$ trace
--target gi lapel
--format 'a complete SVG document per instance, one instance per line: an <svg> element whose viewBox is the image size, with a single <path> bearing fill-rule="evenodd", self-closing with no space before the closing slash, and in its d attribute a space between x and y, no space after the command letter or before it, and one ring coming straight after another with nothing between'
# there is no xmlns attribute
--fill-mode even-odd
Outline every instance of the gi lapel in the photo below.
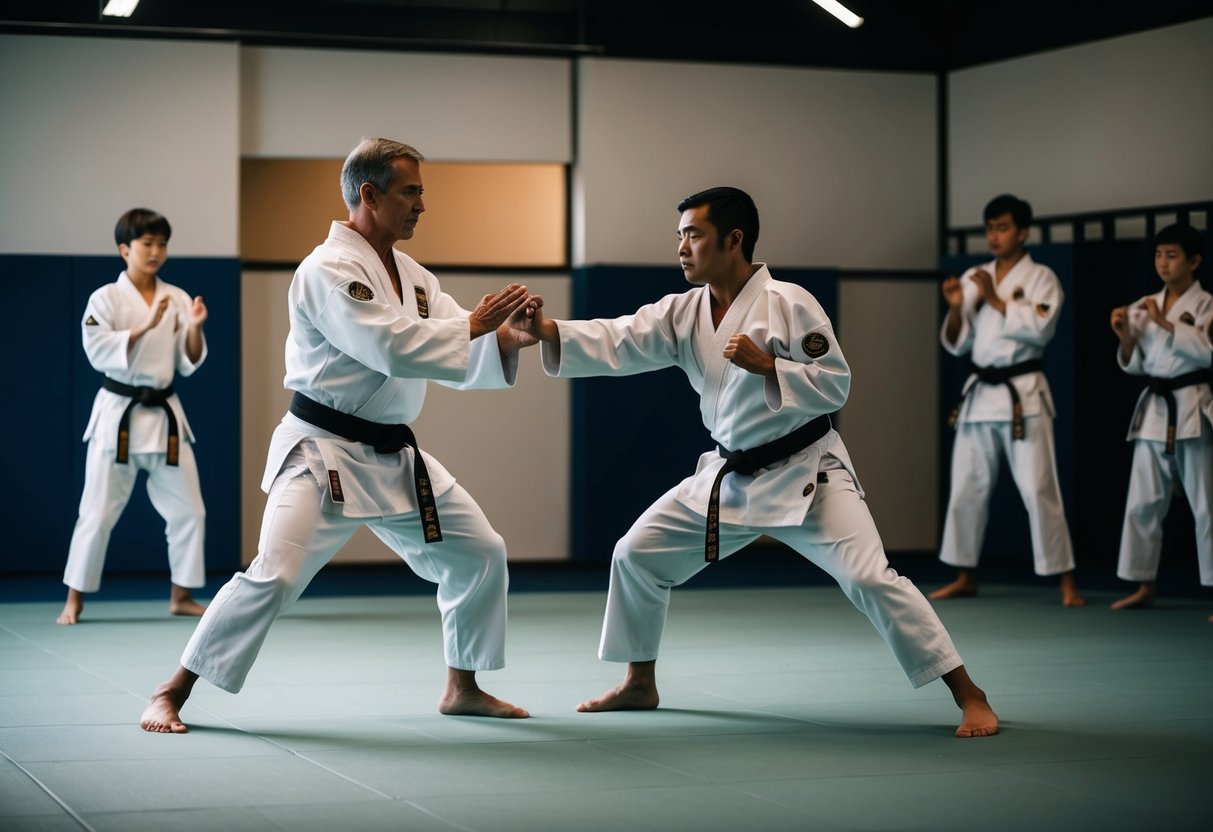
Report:
<svg viewBox="0 0 1213 832"><path fill-rule="evenodd" d="M724 381L732 365L723 355L723 350L732 336L743 330L742 324L748 316L750 310L771 278L766 268L763 264L746 283L741 292L730 306L717 328L712 328L710 288L704 287L702 293L696 344L701 353L701 362L704 369L704 381L701 405L701 413L710 420L709 424L714 426L716 422L715 415Z"/></svg>

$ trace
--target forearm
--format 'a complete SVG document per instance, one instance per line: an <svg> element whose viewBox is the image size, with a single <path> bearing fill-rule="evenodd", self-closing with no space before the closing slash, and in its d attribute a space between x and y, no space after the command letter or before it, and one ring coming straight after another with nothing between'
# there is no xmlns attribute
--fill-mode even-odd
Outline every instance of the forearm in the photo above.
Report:
<svg viewBox="0 0 1213 832"><path fill-rule="evenodd" d="M197 364L201 359L203 354L204 340L202 325L191 325L187 331L185 342L185 353L191 364Z"/></svg>

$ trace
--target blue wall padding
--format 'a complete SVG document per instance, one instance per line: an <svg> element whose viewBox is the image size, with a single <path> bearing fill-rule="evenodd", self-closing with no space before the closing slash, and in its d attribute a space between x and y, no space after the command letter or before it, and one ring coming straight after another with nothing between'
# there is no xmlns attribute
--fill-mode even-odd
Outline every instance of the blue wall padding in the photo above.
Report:
<svg viewBox="0 0 1213 832"><path fill-rule="evenodd" d="M608 560L618 539L656 498L694 472L699 455L715 446L699 415L698 397L680 369L672 368L633 376L574 380L572 392L572 433L571 556L577 560ZM690 287L678 268L597 266L574 269L572 317L578 319L627 315L667 294L686 292ZM837 306L837 273L832 270L771 269L777 279L801 284L814 294L833 319Z"/></svg>
<svg viewBox="0 0 1213 832"><path fill-rule="evenodd" d="M0 573L58 573L63 569L83 483L85 445L81 439L101 377L88 363L81 344L80 323L88 297L96 288L115 279L123 267L119 257L0 256L0 287L10 322L3 335L5 354L25 357L24 366L9 376L10 402L20 402L27 412L7 408L4 415L6 441L1 452L11 489L6 488L2 508L6 540L0 551ZM192 294L204 295L209 311L206 333L210 355L194 377L176 380L177 390L198 440L195 448L207 514L207 571L230 571L240 566L240 263L234 258L179 258L169 259L162 277ZM147 498L144 474L111 538L104 574L167 573L164 525Z"/></svg>

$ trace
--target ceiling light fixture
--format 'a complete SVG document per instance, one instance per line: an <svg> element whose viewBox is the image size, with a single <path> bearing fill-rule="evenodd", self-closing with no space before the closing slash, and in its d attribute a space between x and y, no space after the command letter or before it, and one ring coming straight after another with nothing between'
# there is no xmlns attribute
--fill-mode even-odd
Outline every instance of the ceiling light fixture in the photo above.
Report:
<svg viewBox="0 0 1213 832"><path fill-rule="evenodd" d="M835 0L812 0L819 6L842 22L847 26L851 28L858 28L863 24L864 19L848 9L840 3Z"/></svg>
<svg viewBox="0 0 1213 832"><path fill-rule="evenodd" d="M101 16L124 17L130 17L140 0L108 0L101 12Z"/></svg>

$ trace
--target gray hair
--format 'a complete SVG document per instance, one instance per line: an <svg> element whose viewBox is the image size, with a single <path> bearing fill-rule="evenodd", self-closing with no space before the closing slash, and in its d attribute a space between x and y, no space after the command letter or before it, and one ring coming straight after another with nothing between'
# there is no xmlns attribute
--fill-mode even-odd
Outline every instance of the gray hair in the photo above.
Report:
<svg viewBox="0 0 1213 832"><path fill-rule="evenodd" d="M378 191L387 191L395 177L394 163L396 159L407 158L419 162L424 161L422 154L410 145L383 138L364 139L351 152L344 162L341 174L341 187L344 200L348 208L354 212L361 204L360 188L363 183L371 183Z"/></svg>

